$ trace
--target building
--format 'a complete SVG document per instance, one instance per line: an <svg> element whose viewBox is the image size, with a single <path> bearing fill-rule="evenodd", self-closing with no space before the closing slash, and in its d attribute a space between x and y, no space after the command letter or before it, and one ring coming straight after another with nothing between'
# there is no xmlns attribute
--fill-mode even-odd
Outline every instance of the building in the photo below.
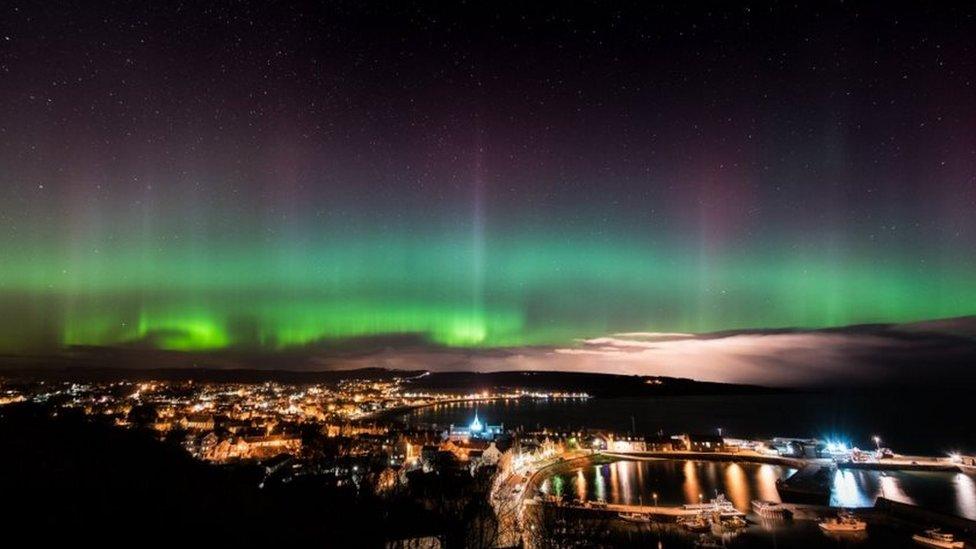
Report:
<svg viewBox="0 0 976 549"><path fill-rule="evenodd" d="M669 436L658 436L646 436L644 439L645 450L649 452L661 452L672 451L676 449L676 446L680 446L681 443Z"/></svg>
<svg viewBox="0 0 976 549"><path fill-rule="evenodd" d="M205 442L201 443L200 455L203 459L218 462L241 459L264 459L276 456L283 453L292 454L297 453L302 446L300 437L285 435L270 435L268 436L256 436L234 437L221 440L215 444ZM204 438L210 437L211 433Z"/></svg>
<svg viewBox="0 0 976 549"><path fill-rule="evenodd" d="M679 437L685 450L696 452L724 452L726 449L723 437L716 435L686 434Z"/></svg>
<svg viewBox="0 0 976 549"><path fill-rule="evenodd" d="M493 466L497 465L501 457L502 453L497 447L493 440L482 453L481 458L481 465L488 466Z"/></svg>
<svg viewBox="0 0 976 549"><path fill-rule="evenodd" d="M476 411L473 421L468 426L457 426L451 425L444 437L449 440L465 440L473 438L488 440L492 440L503 433L504 429L504 425L493 425L483 424Z"/></svg>
<svg viewBox="0 0 976 549"><path fill-rule="evenodd" d="M210 431L214 429L215 425L214 416L209 414L191 414L184 417L180 420L180 424L184 429L192 431Z"/></svg>
<svg viewBox="0 0 976 549"><path fill-rule="evenodd" d="M622 452L642 452L646 451L646 445L644 439L641 437L621 437L617 438L613 438L610 447L611 451Z"/></svg>
<svg viewBox="0 0 976 549"><path fill-rule="evenodd" d="M774 449L778 455L791 457L810 458L829 457L828 445L822 441L815 439L807 439L779 437L773 439L769 442L768 446Z"/></svg>

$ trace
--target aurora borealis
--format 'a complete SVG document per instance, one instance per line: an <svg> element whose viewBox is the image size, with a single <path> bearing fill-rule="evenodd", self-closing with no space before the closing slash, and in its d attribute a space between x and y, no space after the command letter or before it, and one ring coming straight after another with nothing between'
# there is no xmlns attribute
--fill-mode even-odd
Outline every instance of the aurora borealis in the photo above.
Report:
<svg viewBox="0 0 976 549"><path fill-rule="evenodd" d="M0 38L0 351L17 353L79 345L139 345L178 350L249 348L277 350L362 337L409 333L452 348L560 345L622 331L689 332L901 322L976 314L976 42L972 15L930 5L910 12L849 6L688 8L639 6L595 13L589 7L429 7L409 2L383 9L340 4L277 7L245 2L186 8L170 6L4 6Z"/></svg>

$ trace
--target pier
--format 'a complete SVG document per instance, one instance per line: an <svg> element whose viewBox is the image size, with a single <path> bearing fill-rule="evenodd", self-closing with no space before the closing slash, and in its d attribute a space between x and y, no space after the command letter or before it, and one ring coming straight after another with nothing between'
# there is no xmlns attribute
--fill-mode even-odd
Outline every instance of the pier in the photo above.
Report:
<svg viewBox="0 0 976 549"><path fill-rule="evenodd" d="M557 503L533 498L525 500L527 505L548 505L587 512L616 514L625 513L632 513L644 515L654 518L663 519L659 521L672 522L684 517L693 517L705 511L694 509L687 509L682 506L663 506L604 503L593 504L589 502L576 504L570 503ZM745 514L740 512L738 514Z"/></svg>

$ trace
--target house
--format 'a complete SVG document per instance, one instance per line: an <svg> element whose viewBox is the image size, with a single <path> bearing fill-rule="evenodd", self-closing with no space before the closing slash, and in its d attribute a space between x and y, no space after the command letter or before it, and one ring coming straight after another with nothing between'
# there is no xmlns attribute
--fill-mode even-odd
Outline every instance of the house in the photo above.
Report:
<svg viewBox="0 0 976 549"><path fill-rule="evenodd" d="M488 446L490 442L483 440L472 439L468 440L448 440L440 445L440 450L450 452L461 462L467 462L477 457L480 457Z"/></svg>
<svg viewBox="0 0 976 549"><path fill-rule="evenodd" d="M501 457L501 452L496 446L495 442L491 442L483 451L481 457L481 464L487 466L496 466Z"/></svg>
<svg viewBox="0 0 976 549"><path fill-rule="evenodd" d="M214 429L215 423L213 415L205 414L191 414L184 417L180 420L180 425L185 429L191 431L210 431Z"/></svg>
<svg viewBox="0 0 976 549"><path fill-rule="evenodd" d="M642 452L646 451L646 445L644 439L640 437L621 437L612 439L611 448L612 451L621 452Z"/></svg>
<svg viewBox="0 0 976 549"><path fill-rule="evenodd" d="M645 451L652 452L660 452L673 451L682 444L678 441L669 436L662 436L657 435L653 436L648 436L644 437Z"/></svg>
<svg viewBox="0 0 976 549"><path fill-rule="evenodd" d="M723 437L716 435L687 434L682 436L681 439L685 450L696 452L722 452L726 451L725 445Z"/></svg>

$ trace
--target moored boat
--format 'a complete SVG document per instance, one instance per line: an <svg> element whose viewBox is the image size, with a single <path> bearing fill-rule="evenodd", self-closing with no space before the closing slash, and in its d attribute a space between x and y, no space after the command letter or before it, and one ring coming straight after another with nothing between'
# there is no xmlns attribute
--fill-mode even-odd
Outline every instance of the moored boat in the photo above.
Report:
<svg viewBox="0 0 976 549"><path fill-rule="evenodd" d="M707 518L702 514L698 514L691 517L684 518L679 521L680 525L686 529L693 532L706 532L711 528L711 524Z"/></svg>
<svg viewBox="0 0 976 549"><path fill-rule="evenodd" d="M817 524L824 532L831 533L854 533L866 531L867 526L866 522L858 519L851 513L842 511L835 516Z"/></svg>
<svg viewBox="0 0 976 549"><path fill-rule="evenodd" d="M965 546L963 541L955 540L954 535L950 533L945 533L938 529L929 529L920 534L913 535L912 539L916 542L923 545L948 549L961 549Z"/></svg>
<svg viewBox="0 0 976 549"><path fill-rule="evenodd" d="M683 507L688 510L711 511L720 511L724 513L736 513L737 511L731 501L730 501L722 494L718 494L715 498L706 503L690 504L685 504Z"/></svg>
<svg viewBox="0 0 976 549"><path fill-rule="evenodd" d="M721 523L724 528L728 530L739 530L747 527L749 523L744 519L738 516L727 518L721 520Z"/></svg>
<svg viewBox="0 0 976 549"><path fill-rule="evenodd" d="M792 511L791 511L781 503L777 502L758 500L753 500L751 503L752 511L762 518L792 518Z"/></svg>
<svg viewBox="0 0 976 549"><path fill-rule="evenodd" d="M651 523L651 518L648 514L640 513L618 513L618 517L623 520L630 522L639 523Z"/></svg>
<svg viewBox="0 0 976 549"><path fill-rule="evenodd" d="M694 547L701 549L711 549L718 548L722 547L718 542L706 534L701 534L694 544Z"/></svg>

